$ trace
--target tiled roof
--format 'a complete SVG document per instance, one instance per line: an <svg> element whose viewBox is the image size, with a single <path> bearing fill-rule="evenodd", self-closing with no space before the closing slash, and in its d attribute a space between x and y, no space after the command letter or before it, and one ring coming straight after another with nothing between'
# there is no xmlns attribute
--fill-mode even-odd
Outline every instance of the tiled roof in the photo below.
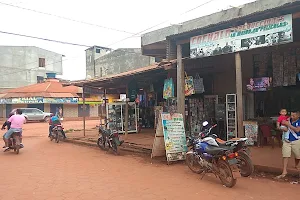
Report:
<svg viewBox="0 0 300 200"><path fill-rule="evenodd" d="M56 79L50 79L45 82L17 88L4 91L1 94L1 98L32 97L37 97L35 96L44 97L54 97L52 98L59 97L78 97L77 93L81 93L82 92L80 88L76 86L68 86L64 87L63 84Z"/></svg>

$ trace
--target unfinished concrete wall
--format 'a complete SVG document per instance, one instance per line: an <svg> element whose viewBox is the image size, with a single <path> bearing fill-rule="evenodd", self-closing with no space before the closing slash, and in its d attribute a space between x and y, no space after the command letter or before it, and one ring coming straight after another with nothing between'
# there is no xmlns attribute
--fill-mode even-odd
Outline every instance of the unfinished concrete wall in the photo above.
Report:
<svg viewBox="0 0 300 200"><path fill-rule="evenodd" d="M128 71L143 67L148 66L154 63L155 62L155 58L144 56L141 53L141 49L137 49L133 48L134 49L119 49L112 52L101 57L96 60L96 76L102 77L114 74L117 74Z"/></svg>
<svg viewBox="0 0 300 200"><path fill-rule="evenodd" d="M89 79L97 77L97 76L95 73L96 69L95 71L96 60L102 56L107 54L108 53L112 51L111 49L103 47L98 46L94 46L86 50L86 79Z"/></svg>
<svg viewBox="0 0 300 200"><path fill-rule="evenodd" d="M52 72L62 75L62 55L57 53L36 47L28 46L0 46L0 89L6 89L15 88L37 83L37 76L45 77L47 72ZM39 58L45 59L45 63L44 67L40 67L39 62Z"/></svg>
<svg viewBox="0 0 300 200"><path fill-rule="evenodd" d="M166 37L173 35L182 33L187 32L198 29L205 28L212 25L217 24L239 18L248 16L257 13L273 9L279 8L283 6L288 5L292 3L300 3L299 0L259 0L254 2L246 4L239 8L233 8L226 10L221 11L213 14L201 17L188 21L182 23L182 25L174 25L160 29L158 30L143 34L141 39L142 41L142 46L144 46L160 42L166 40Z"/></svg>

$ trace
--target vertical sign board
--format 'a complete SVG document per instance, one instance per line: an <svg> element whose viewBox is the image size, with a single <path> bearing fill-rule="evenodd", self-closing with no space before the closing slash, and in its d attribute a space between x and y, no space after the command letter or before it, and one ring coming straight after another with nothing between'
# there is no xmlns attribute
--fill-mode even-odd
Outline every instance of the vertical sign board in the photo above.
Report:
<svg viewBox="0 0 300 200"><path fill-rule="evenodd" d="M184 160L186 156L187 148L186 137L183 118L182 114L176 113L172 114L168 113L162 113L161 116L163 132L164 136L165 148L167 160L169 162L171 161Z"/></svg>

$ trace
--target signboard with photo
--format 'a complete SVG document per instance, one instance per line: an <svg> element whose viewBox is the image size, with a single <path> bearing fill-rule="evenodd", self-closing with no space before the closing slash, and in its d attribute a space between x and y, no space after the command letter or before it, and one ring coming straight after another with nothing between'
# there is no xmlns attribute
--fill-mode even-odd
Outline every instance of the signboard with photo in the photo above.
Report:
<svg viewBox="0 0 300 200"><path fill-rule="evenodd" d="M166 79L164 82L163 94L163 98L166 99L173 97L174 97L174 85L173 80L171 77L170 79Z"/></svg>
<svg viewBox="0 0 300 200"><path fill-rule="evenodd" d="M250 78L249 84L247 86L247 90L252 91L265 91L270 90L270 89L272 85L272 78L270 77L263 77L259 78Z"/></svg>
<svg viewBox="0 0 300 200"><path fill-rule="evenodd" d="M192 76L186 76L185 81L185 96L189 96L195 94L195 92L193 78Z"/></svg>
<svg viewBox="0 0 300 200"><path fill-rule="evenodd" d="M247 50L260 47L263 47L276 45L293 42L292 18L292 14L272 18L235 27L210 33L203 35L192 37L190 40L190 57L193 58L201 57L212 56Z"/></svg>
<svg viewBox="0 0 300 200"><path fill-rule="evenodd" d="M187 150L186 137L184 125L183 118L182 114L176 113L172 114L168 113L162 113L161 116L163 132L164 136L165 146L167 161L172 161L183 160L185 159Z"/></svg>

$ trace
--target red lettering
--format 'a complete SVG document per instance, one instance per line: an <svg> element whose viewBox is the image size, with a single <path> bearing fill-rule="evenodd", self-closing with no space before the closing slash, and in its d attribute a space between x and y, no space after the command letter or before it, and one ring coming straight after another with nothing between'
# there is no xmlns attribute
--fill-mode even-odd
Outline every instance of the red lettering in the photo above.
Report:
<svg viewBox="0 0 300 200"><path fill-rule="evenodd" d="M213 40L218 40L220 37L220 32L215 32L214 35Z"/></svg>
<svg viewBox="0 0 300 200"><path fill-rule="evenodd" d="M225 33L224 39L225 38L226 38L230 37L231 31L231 29L227 29Z"/></svg>
<svg viewBox="0 0 300 200"><path fill-rule="evenodd" d="M207 37L208 42L209 41L212 41L213 39L213 33L209 33Z"/></svg>

